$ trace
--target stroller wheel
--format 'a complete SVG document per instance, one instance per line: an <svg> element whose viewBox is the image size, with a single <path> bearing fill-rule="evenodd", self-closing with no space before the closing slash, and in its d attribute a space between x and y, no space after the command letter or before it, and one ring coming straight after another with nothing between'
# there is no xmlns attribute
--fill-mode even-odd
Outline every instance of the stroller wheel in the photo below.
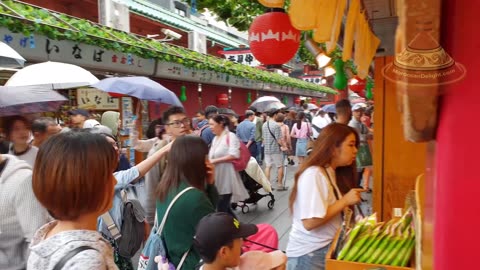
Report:
<svg viewBox="0 0 480 270"><path fill-rule="evenodd" d="M241 208L243 209L241 209L243 214L247 214L249 211L249 207L246 205Z"/></svg>
<svg viewBox="0 0 480 270"><path fill-rule="evenodd" d="M274 205L275 200L274 202L274 200L270 200L267 204L267 206L269 209L273 209Z"/></svg>

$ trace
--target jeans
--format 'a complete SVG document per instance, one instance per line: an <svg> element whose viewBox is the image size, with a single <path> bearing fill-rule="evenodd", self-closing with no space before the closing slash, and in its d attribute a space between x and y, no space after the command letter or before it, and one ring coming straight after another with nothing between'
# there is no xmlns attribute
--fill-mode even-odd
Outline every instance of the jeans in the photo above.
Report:
<svg viewBox="0 0 480 270"><path fill-rule="evenodd" d="M287 266L287 270L302 270L306 269L315 270L325 270L326 255L329 249L331 244L302 256L298 257L288 257Z"/></svg>
<svg viewBox="0 0 480 270"><path fill-rule="evenodd" d="M257 144L256 143L252 143L248 148L248 149L250 153L251 157L257 158L258 152L257 148ZM244 142L245 146L247 143Z"/></svg>
<svg viewBox="0 0 480 270"><path fill-rule="evenodd" d="M236 218L236 216L233 212L232 208L231 207L231 201L232 195L231 193L229 194L225 194L219 195L218 201L217 204L217 211L219 212L223 212L227 213Z"/></svg>
<svg viewBox="0 0 480 270"><path fill-rule="evenodd" d="M262 164L263 158L262 159L263 155L262 142L260 141L261 142L256 142L257 149L257 153L256 157L255 157L258 163L261 164Z"/></svg>

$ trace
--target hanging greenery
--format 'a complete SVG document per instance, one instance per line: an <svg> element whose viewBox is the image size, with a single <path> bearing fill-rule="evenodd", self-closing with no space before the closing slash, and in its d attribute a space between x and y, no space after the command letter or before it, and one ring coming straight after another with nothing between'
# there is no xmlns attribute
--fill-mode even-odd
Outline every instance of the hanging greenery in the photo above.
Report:
<svg viewBox="0 0 480 270"><path fill-rule="evenodd" d="M344 62L339 58L335 60L334 65L336 73L335 74L334 82L333 84L335 88L339 90L343 90L346 88L347 84L347 77L344 68Z"/></svg>
<svg viewBox="0 0 480 270"><path fill-rule="evenodd" d="M372 90L374 86L374 82L373 81L370 77L367 77L367 81L365 90L366 92L365 96L368 100L372 100L373 98L373 92Z"/></svg>
<svg viewBox="0 0 480 270"><path fill-rule="evenodd" d="M247 101L246 99L248 105L249 104L252 102L251 92L248 92L247 95Z"/></svg>
<svg viewBox="0 0 480 270"><path fill-rule="evenodd" d="M292 78L240 64L225 59L199 53L186 48L163 43L144 37L110 28L87 20L73 17L66 14L56 13L20 2L9 0L1 0L0 5L0 25L15 33L21 33L27 36L34 33L44 35L51 39L58 40L69 40L100 47L109 50L126 53L131 53L146 59L153 59L180 64L186 67L226 74L229 79L233 76L282 86L328 93L336 93L333 89Z"/></svg>
<svg viewBox="0 0 480 270"><path fill-rule="evenodd" d="M287 105L288 103L288 97L284 95L283 98L282 103L283 101L283 104Z"/></svg>
<svg viewBox="0 0 480 270"><path fill-rule="evenodd" d="M187 100L186 91L186 86L182 85L181 88L181 90L180 101L185 102Z"/></svg>

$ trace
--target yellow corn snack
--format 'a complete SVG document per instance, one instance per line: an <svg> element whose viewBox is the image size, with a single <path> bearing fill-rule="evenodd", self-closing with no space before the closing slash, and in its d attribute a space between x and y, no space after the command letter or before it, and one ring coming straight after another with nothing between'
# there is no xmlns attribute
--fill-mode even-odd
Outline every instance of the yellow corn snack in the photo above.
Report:
<svg viewBox="0 0 480 270"><path fill-rule="evenodd" d="M260 4L261 4L266 7L273 8L282 8L284 5L284 0L258 0Z"/></svg>
<svg viewBox="0 0 480 270"><path fill-rule="evenodd" d="M336 13L336 9L338 0L317 0L318 3L316 9L318 16L322 20L317 20L317 24L315 28L313 37L314 41L320 43L330 41L331 36L332 32L332 25L333 25Z"/></svg>
<svg viewBox="0 0 480 270"><path fill-rule="evenodd" d="M341 27L347 1L348 0L338 0L337 3L336 11L334 21L332 26L332 30L331 37L329 42L327 42L327 53L331 53L336 47Z"/></svg>
<svg viewBox="0 0 480 270"><path fill-rule="evenodd" d="M351 0L348 12L346 21L344 37L343 50L342 60L345 62L351 59L352 55L354 37L357 27L356 29L357 23L356 25L357 18L360 13L360 0Z"/></svg>
<svg viewBox="0 0 480 270"><path fill-rule="evenodd" d="M299 30L311 30L315 28L317 24L319 0L292 0L290 7L288 11L292 25Z"/></svg>

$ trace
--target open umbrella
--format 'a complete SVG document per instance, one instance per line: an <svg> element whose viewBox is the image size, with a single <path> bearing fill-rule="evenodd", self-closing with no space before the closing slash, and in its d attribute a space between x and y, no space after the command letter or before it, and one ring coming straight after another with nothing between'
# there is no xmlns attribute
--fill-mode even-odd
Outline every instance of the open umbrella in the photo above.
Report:
<svg viewBox="0 0 480 270"><path fill-rule="evenodd" d="M93 87L106 92L132 96L144 100L156 101L161 103L179 106L183 106L179 99L174 93L158 83L146 77L133 76L135 77L113 77L104 79L92 85Z"/></svg>
<svg viewBox="0 0 480 270"><path fill-rule="evenodd" d="M44 86L38 85L33 86L0 86L0 116L6 116L23 114L44 112L57 111L62 104L69 100L64 96Z"/></svg>
<svg viewBox="0 0 480 270"><path fill-rule="evenodd" d="M324 112L331 113L335 113L336 115L336 109L335 104L328 104L324 106L321 108Z"/></svg>
<svg viewBox="0 0 480 270"><path fill-rule="evenodd" d="M98 79L90 72L80 67L75 65L57 62L48 62L30 65L18 71L7 81L6 86L42 85L50 85L50 89L64 89L88 86L99 81Z"/></svg>
<svg viewBox="0 0 480 270"><path fill-rule="evenodd" d="M26 60L17 52L7 44L3 42L0 41L0 67L3 68L14 68L23 67Z"/></svg>
<svg viewBox="0 0 480 270"><path fill-rule="evenodd" d="M275 103L277 104L272 106L279 106L278 103L281 103L281 101L277 98L273 96L264 96L255 100L251 105L252 106L256 108L258 112L265 112L274 107L267 108L270 104ZM282 108L285 107L284 105Z"/></svg>
<svg viewBox="0 0 480 270"><path fill-rule="evenodd" d="M230 115L237 115L234 110L227 108L219 108L218 111L219 114Z"/></svg>
<svg viewBox="0 0 480 270"><path fill-rule="evenodd" d="M310 103L308 103L307 106L308 106L307 110L317 110L319 107L317 105Z"/></svg>
<svg viewBox="0 0 480 270"><path fill-rule="evenodd" d="M273 109L281 109L286 107L285 104L284 104L280 102L273 102L269 104L264 108L264 110L260 112L267 112Z"/></svg>

